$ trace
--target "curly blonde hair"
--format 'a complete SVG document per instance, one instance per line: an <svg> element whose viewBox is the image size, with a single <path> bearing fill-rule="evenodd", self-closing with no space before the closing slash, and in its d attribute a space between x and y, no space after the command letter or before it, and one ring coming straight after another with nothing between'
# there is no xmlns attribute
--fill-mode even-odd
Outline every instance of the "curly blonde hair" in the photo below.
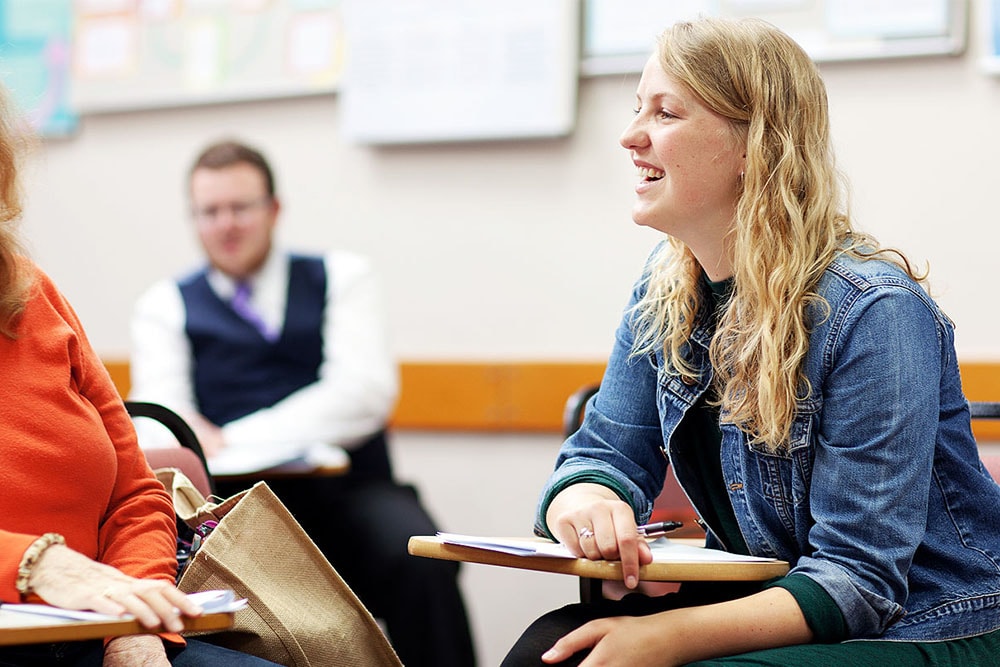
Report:
<svg viewBox="0 0 1000 667"><path fill-rule="evenodd" d="M33 281L32 274L27 263L21 259L23 251L19 238L17 225L22 214L21 193L18 172L20 158L25 148L32 143L30 130L19 123L19 117L15 112L4 91L0 89L0 334L14 339L17 316L24 310Z"/></svg>
<svg viewBox="0 0 1000 667"><path fill-rule="evenodd" d="M730 241L733 249L733 293L719 320L709 351L723 419L736 425L774 452L786 445L798 402L813 391L801 367L809 345L808 307L812 304L827 305L814 290L823 272L841 251L861 257L887 256L916 280L922 280L899 251L880 248L872 237L853 231L844 201L844 185L836 168L830 141L826 90L815 64L791 38L762 20L705 18L673 25L659 37L658 58L665 73L690 90L708 108L729 120L734 139L745 148L745 163ZM699 373L683 355L701 305L702 268L683 242L672 237L652 259L646 293L635 309L637 335L633 354L645 354L662 345L671 372L692 380Z"/></svg>

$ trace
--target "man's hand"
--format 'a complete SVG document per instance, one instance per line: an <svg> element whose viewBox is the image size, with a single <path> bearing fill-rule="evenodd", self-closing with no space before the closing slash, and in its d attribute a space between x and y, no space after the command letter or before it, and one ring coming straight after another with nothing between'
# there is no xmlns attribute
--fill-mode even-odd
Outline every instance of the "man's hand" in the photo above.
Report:
<svg viewBox="0 0 1000 667"><path fill-rule="evenodd" d="M191 414L184 417L194 432L207 458L210 458L219 453L225 448L225 444L222 429L200 414Z"/></svg>

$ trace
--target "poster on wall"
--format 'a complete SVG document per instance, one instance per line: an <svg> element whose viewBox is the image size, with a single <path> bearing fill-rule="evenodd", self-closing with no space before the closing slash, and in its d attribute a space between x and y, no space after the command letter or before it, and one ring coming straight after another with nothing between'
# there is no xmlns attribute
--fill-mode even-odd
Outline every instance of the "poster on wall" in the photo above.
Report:
<svg viewBox="0 0 1000 667"><path fill-rule="evenodd" d="M676 0L672 2L663 2L659 0L637 0L627 3L616 2L612 0L585 0L583 59L582 72L589 75L641 71L646 59L653 50L659 33L667 26L678 21L695 18L700 15L716 15L720 13L719 3L714 0Z"/></svg>
<svg viewBox="0 0 1000 667"><path fill-rule="evenodd" d="M402 3L397 0L345 0L345 22L350 49L347 68L341 90L342 110L341 126L346 138L355 142L377 144L508 139L565 136L575 127L579 56L579 0L507 0L503 2L447 2L424 0Z"/></svg>
<svg viewBox="0 0 1000 667"><path fill-rule="evenodd" d="M70 48L72 17L70 0L0 0L0 78L12 103L34 131L41 137L62 137L73 134L79 120L70 105Z"/></svg>
<svg viewBox="0 0 1000 667"><path fill-rule="evenodd" d="M81 112L116 111L328 93L335 91L343 69L345 48L339 0L74 0L75 34L73 53L73 102Z"/></svg>
<svg viewBox="0 0 1000 667"><path fill-rule="evenodd" d="M587 75L614 74L640 71L660 31L675 21L700 16L756 17L769 21L796 39L814 60L823 62L933 55L957 55L965 49L968 0L676 0L669 3L655 0L637 0L627 3L616 0L583 0L585 5L583 62L580 70Z"/></svg>
<svg viewBox="0 0 1000 667"><path fill-rule="evenodd" d="M993 74L1000 74L1000 0L984 0L982 29L982 35L985 53L982 63L984 71Z"/></svg>

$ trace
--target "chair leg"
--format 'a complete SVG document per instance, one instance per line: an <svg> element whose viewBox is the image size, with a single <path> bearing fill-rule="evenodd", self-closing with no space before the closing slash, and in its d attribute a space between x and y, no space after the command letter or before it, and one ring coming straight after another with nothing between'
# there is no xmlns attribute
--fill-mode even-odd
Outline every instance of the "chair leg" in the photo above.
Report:
<svg viewBox="0 0 1000 667"><path fill-rule="evenodd" d="M603 586L603 580L598 578L580 577L579 581L580 601L586 604L600 600L603 596L602 590Z"/></svg>

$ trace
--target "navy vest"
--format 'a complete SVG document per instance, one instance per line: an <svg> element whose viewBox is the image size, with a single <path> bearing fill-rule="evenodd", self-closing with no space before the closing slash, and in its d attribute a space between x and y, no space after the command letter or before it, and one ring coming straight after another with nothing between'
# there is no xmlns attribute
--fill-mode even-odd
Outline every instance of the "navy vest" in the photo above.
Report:
<svg viewBox="0 0 1000 667"><path fill-rule="evenodd" d="M272 343L265 339L255 327L238 315L211 288L204 270L180 281L179 286L186 310L185 332L191 344L193 359L193 383L197 405L204 416L219 426L276 403L296 391L316 381L323 358L323 326L328 278L322 258L293 255L290 260L288 293L284 326L278 340ZM351 478L368 477L391 479L391 465L388 458L385 430L375 433L366 443L348 452L351 458Z"/></svg>
<svg viewBox="0 0 1000 667"><path fill-rule="evenodd" d="M178 283L186 311L185 330L191 345L193 357L193 385L199 410L212 422L220 426L275 403L318 379L318 371L323 359L322 331L327 289L327 277L322 259L293 256L290 263L288 293L284 326L277 341L269 342L249 323L237 314L210 287L204 270Z"/></svg>

